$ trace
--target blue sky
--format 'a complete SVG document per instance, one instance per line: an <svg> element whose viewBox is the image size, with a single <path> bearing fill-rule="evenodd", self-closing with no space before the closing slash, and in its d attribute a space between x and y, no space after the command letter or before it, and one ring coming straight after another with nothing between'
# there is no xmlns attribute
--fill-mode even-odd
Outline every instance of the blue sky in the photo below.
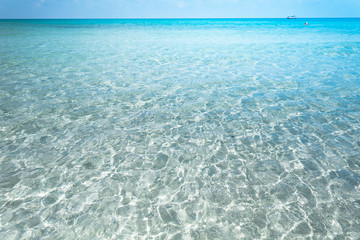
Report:
<svg viewBox="0 0 360 240"><path fill-rule="evenodd" d="M0 0L0 18L180 18L212 17L221 18L227 17L238 18L275 17L284 17L291 14L295 14L299 17L360 17L360 0Z"/></svg>

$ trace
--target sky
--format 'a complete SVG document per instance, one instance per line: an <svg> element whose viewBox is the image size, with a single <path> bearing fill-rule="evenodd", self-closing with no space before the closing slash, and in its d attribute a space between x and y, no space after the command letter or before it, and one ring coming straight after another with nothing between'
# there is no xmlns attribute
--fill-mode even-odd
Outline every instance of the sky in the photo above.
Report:
<svg viewBox="0 0 360 240"><path fill-rule="evenodd" d="M317 17L360 17L360 0L0 0L0 18L275 18L277 17L281 18L291 15L295 15L300 18Z"/></svg>

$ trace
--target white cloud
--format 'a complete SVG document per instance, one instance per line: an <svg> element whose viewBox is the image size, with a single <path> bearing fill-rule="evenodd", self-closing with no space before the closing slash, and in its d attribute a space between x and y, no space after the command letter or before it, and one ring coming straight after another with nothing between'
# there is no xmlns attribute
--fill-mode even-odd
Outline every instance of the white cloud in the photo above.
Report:
<svg viewBox="0 0 360 240"><path fill-rule="evenodd" d="M45 3L45 0L40 0L36 3L36 7L40 7L41 5Z"/></svg>
<svg viewBox="0 0 360 240"><path fill-rule="evenodd" d="M185 2L181 1L177 3L177 7L179 8L183 8L187 6L187 4Z"/></svg>

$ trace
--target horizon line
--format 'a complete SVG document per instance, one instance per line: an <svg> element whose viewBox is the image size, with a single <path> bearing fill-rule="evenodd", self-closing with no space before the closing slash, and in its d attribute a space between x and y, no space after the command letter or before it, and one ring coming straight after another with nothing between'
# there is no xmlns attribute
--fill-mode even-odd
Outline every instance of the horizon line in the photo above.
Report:
<svg viewBox="0 0 360 240"><path fill-rule="evenodd" d="M91 18L93 17L85 18L63 18L59 17L61 18L0 18L0 20L106 20L104 19L113 20L158 20L185 19L190 19L188 20L195 19L287 19L287 17L123 17L125 18L118 17L120 18L114 17L102 17L96 18L98 17ZM355 19L360 18L360 16L358 17L296 17L296 19L290 19L288 20L305 19Z"/></svg>

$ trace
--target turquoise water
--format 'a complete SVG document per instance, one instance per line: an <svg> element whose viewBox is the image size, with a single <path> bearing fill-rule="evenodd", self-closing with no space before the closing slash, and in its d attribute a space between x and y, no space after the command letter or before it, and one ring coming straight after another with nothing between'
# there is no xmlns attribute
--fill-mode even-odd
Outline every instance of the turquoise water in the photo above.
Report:
<svg viewBox="0 0 360 240"><path fill-rule="evenodd" d="M358 239L360 232L360 19L213 19L173 20L0 20L0 239L261 239Z"/></svg>

